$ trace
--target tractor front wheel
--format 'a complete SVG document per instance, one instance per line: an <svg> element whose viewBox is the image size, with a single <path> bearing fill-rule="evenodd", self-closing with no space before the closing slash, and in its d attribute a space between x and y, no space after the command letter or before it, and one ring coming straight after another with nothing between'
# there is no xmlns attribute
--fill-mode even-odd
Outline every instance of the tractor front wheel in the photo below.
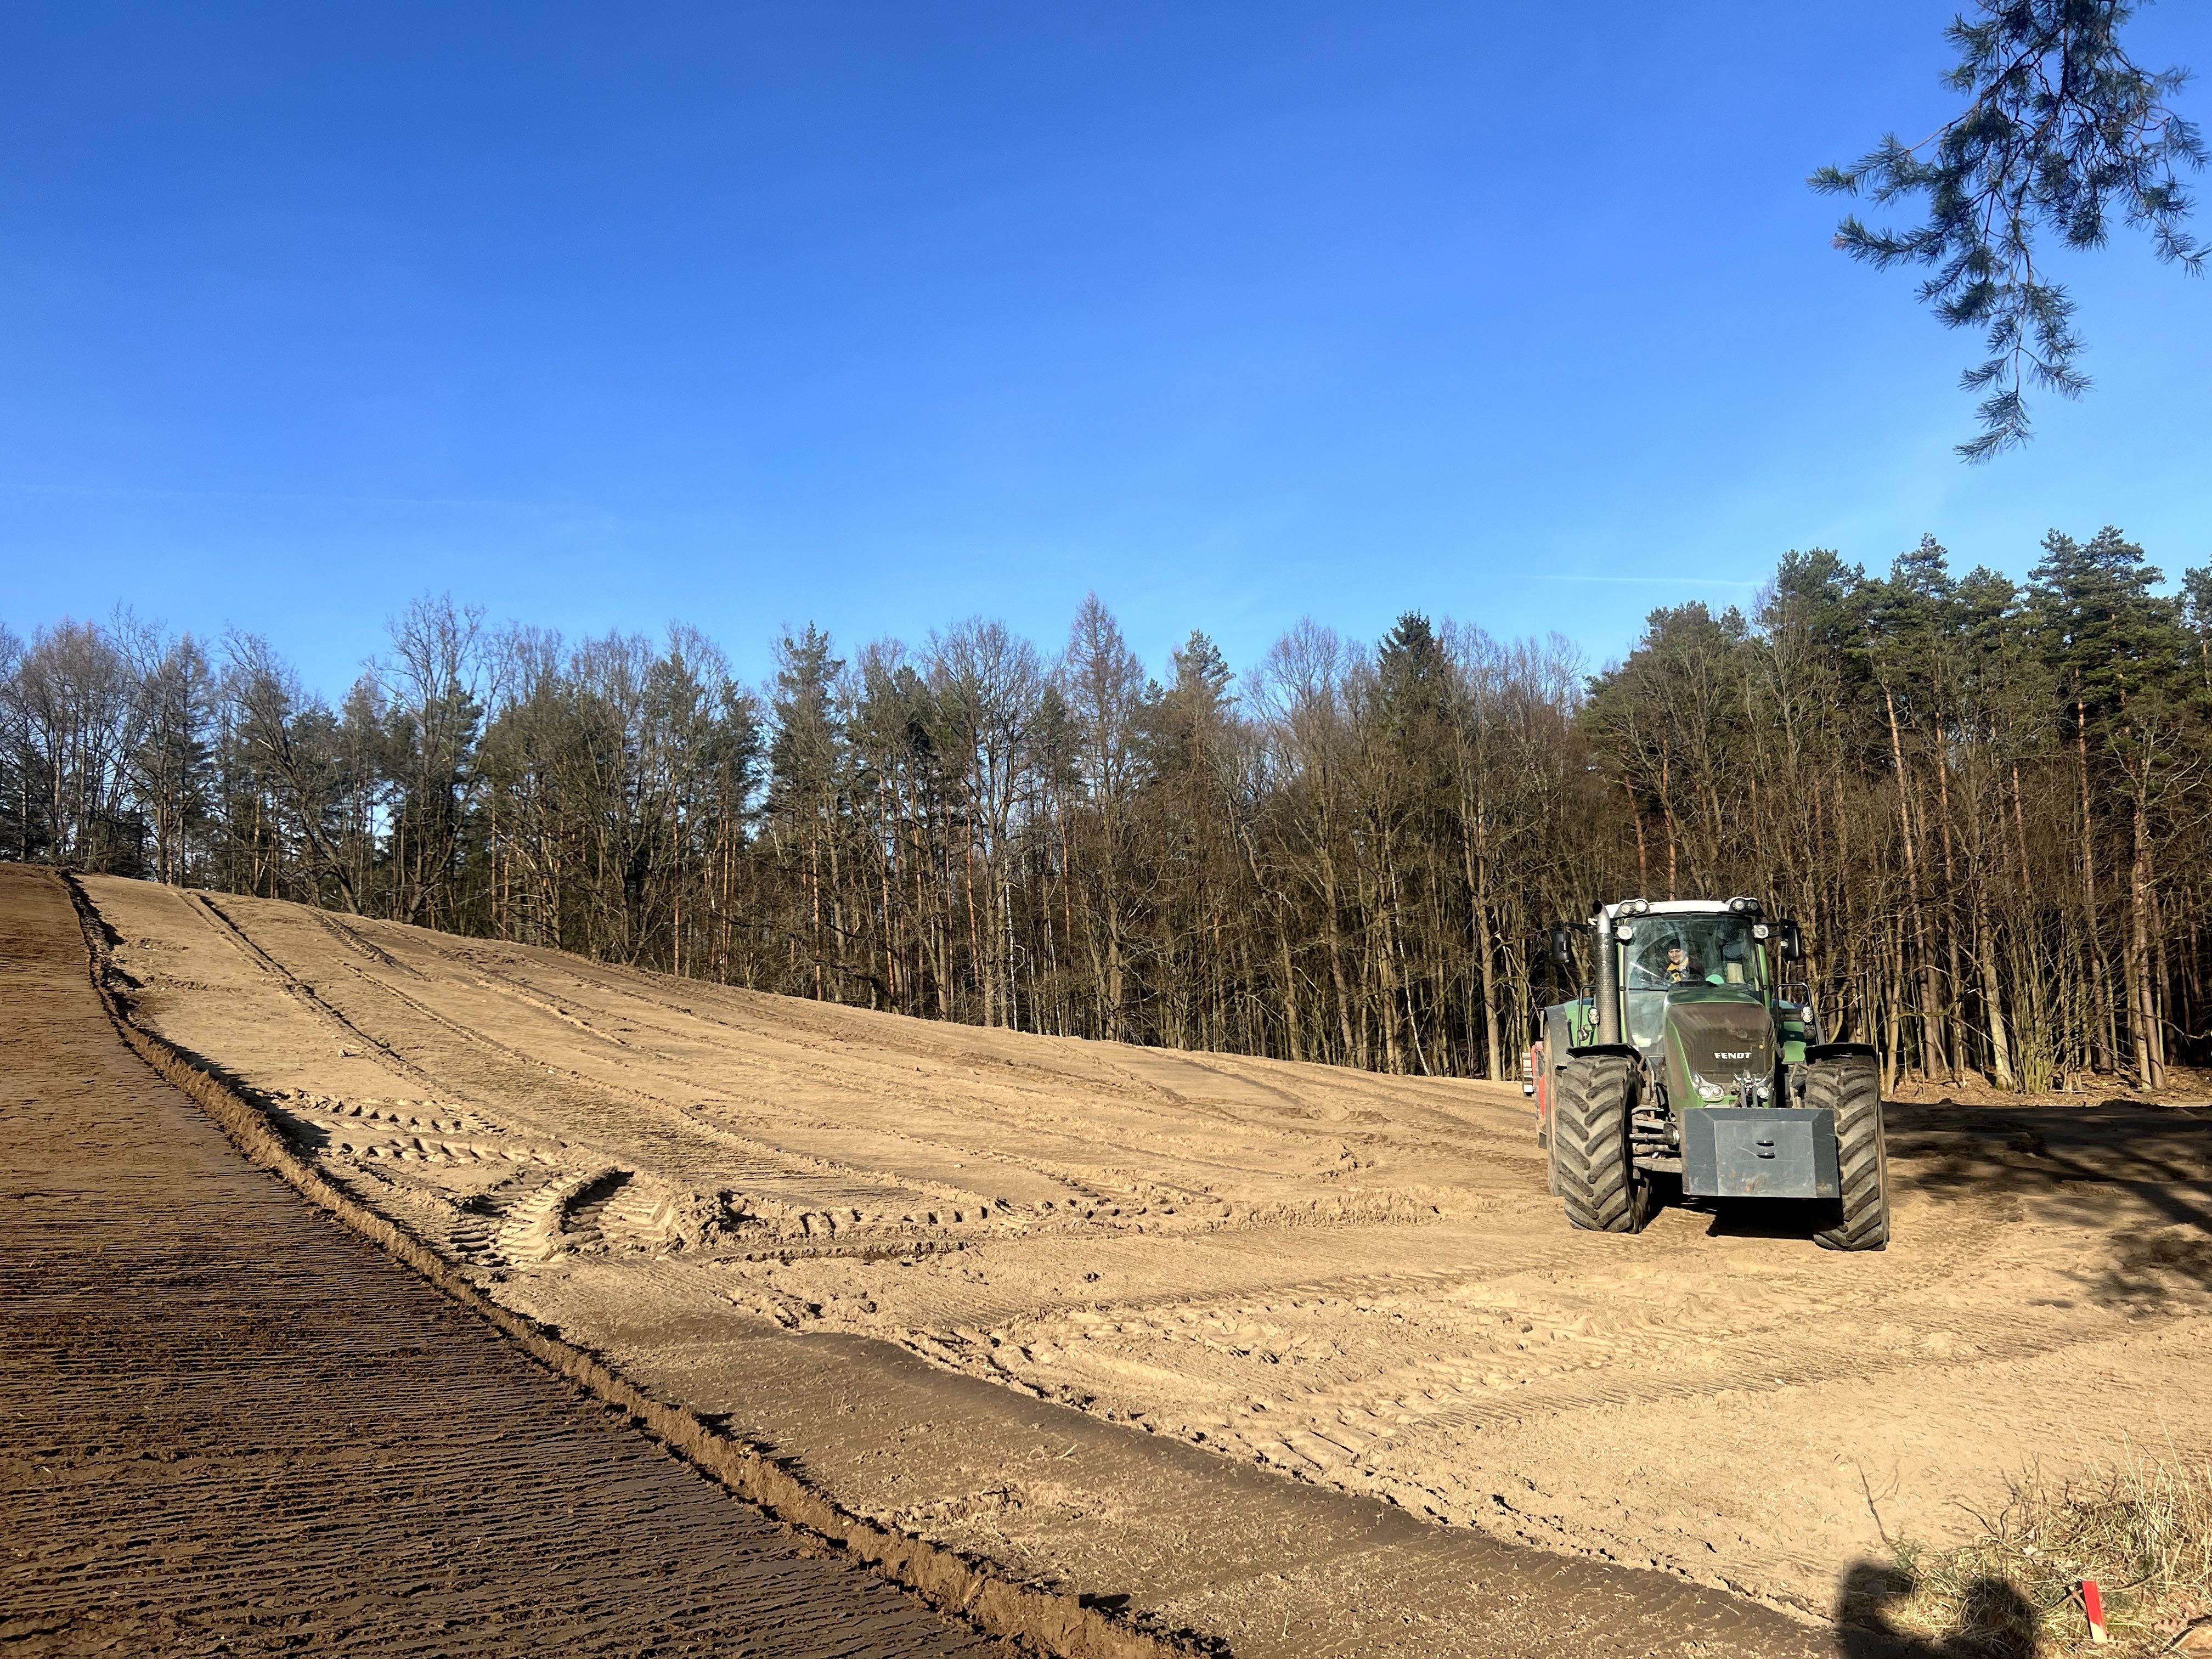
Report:
<svg viewBox="0 0 2212 1659"><path fill-rule="evenodd" d="M1630 1139L1630 1121L1638 1073L1626 1055L1599 1054L1574 1057L1556 1073L1551 1154L1553 1171L1570 1221L1579 1229L1624 1233L1639 1232L1650 1218L1652 1204L1650 1180L1633 1165Z"/></svg>
<svg viewBox="0 0 2212 1659"><path fill-rule="evenodd" d="M1844 1054L1814 1061L1806 1068L1803 1104L1832 1111L1837 1132L1840 1194L1838 1224L1815 1233L1815 1242L1826 1249L1854 1251L1881 1250L1890 1239L1886 1159L1878 1063L1871 1054Z"/></svg>

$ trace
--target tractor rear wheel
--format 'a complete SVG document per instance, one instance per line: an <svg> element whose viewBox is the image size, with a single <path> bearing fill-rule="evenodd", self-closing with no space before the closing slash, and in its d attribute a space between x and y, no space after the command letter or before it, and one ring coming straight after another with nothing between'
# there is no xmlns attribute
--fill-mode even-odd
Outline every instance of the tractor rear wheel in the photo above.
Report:
<svg viewBox="0 0 2212 1659"><path fill-rule="evenodd" d="M1840 1194L1838 1224L1815 1233L1815 1242L1826 1249L1857 1251L1884 1249L1890 1237L1886 1158L1878 1064L1871 1054L1844 1054L1814 1061L1806 1068L1803 1104L1831 1110L1837 1130Z"/></svg>
<svg viewBox="0 0 2212 1659"><path fill-rule="evenodd" d="M1638 1077L1630 1060L1620 1054L1599 1054L1574 1057L1556 1073L1551 1163L1568 1218L1577 1229L1626 1233L1639 1232L1650 1217L1652 1192L1648 1178L1632 1164L1629 1127Z"/></svg>

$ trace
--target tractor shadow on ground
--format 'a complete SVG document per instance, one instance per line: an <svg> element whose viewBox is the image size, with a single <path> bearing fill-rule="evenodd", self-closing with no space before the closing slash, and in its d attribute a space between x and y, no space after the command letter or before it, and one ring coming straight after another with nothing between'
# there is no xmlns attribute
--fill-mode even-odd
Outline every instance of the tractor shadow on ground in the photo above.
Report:
<svg viewBox="0 0 2212 1659"><path fill-rule="evenodd" d="M1998 1200L2012 1215L2039 1224L2073 1224L2113 1235L2119 1244L2110 1263L2082 1282L2085 1297L2108 1305L2134 1305L2212 1295L2212 1112L2117 1101L2076 1105L2027 1104L1989 1107L1886 1103L1893 1194L1922 1195L1941 1203Z"/></svg>
<svg viewBox="0 0 2212 1659"><path fill-rule="evenodd" d="M2027 1103L1986 1106L1885 1103L1892 1199L1982 1206L1986 1226L2064 1224L2105 1235L2113 1241L2110 1256L2077 1273L2083 1301L2149 1311L2212 1298L2212 1109L2163 1107L2123 1100L2079 1104ZM1657 1194L1661 1204L1705 1218L1707 1237L1812 1242L1814 1233L1836 1222L1833 1206L1788 1200L1686 1199L1669 1184Z"/></svg>
<svg viewBox="0 0 2212 1659"><path fill-rule="evenodd" d="M1899 1567L1862 1559L1847 1569L1838 1586L1836 1612L1838 1653L1845 1659L2033 1659L2043 1651L2035 1611L2016 1587L2000 1577L1984 1577L1966 1586L1960 1614L1951 1631L1934 1639L1898 1627L1887 1608L1914 1589L1913 1578Z"/></svg>
<svg viewBox="0 0 2212 1659"><path fill-rule="evenodd" d="M1684 1206L1707 1218L1706 1237L1763 1238L1802 1241L1810 1247L1815 1231L1836 1224L1839 1218L1836 1204L1796 1200L1690 1200Z"/></svg>

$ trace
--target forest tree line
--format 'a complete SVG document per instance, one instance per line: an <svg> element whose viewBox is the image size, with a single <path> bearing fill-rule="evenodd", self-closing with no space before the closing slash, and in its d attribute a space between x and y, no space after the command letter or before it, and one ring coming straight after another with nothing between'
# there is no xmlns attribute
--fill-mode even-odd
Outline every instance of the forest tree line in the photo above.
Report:
<svg viewBox="0 0 2212 1659"><path fill-rule="evenodd" d="M1655 611L1626 659L1592 676L1563 640L1510 641L1410 612L1371 646L1303 622L1240 675L1199 632L1153 676L1094 597L1048 650L988 619L846 652L813 627L778 641L772 681L750 688L696 629L569 641L439 599L420 599L389 626L389 647L333 705L259 637L198 641L122 617L0 635L0 855L310 903L758 988L987 1025L1434 1074L1511 1076L1537 1000L1560 994L1532 939L1603 898L1753 894L1804 924L1807 986L1831 1033L1875 1044L1889 1081L1964 1078L2038 1092L2095 1079L2148 1089L2207 1053L2206 910L2212 902L2212 571L2191 571L2173 598L2142 549L2109 528L2084 542L2053 532L2025 586L1982 568L1959 576L1931 539L1874 576L1825 550L1787 554L1748 612L1692 602Z"/></svg>

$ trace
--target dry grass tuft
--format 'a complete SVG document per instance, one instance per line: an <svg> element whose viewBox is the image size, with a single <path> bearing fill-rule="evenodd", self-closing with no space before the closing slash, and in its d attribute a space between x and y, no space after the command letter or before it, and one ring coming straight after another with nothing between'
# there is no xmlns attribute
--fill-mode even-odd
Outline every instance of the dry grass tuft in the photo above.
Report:
<svg viewBox="0 0 2212 1659"><path fill-rule="evenodd" d="M1982 1534L1965 1545L1938 1551L1894 1540L1895 1568L1854 1576L1841 1610L1844 1620L1931 1645L1942 1653L2013 1656L2068 1650L2087 1643L2076 1586L2086 1577L2100 1584L2114 1658L2166 1651L2193 1622L2212 1617L2212 1465L2130 1455L2094 1475L2051 1486L2037 1474L2015 1480L2005 1505L1994 1516L1977 1516Z"/></svg>

